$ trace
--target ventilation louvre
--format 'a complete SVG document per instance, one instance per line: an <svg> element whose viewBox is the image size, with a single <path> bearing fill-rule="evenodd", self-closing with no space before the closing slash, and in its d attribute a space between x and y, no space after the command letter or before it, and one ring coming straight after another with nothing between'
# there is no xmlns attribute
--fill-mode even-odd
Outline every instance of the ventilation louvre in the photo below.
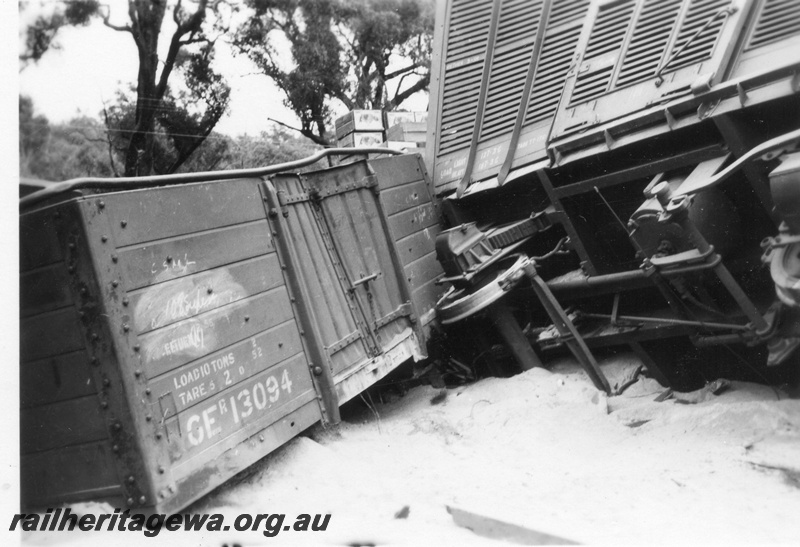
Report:
<svg viewBox="0 0 800 547"><path fill-rule="evenodd" d="M632 18L635 6L635 0L625 0L620 2L601 6L591 32L586 50L583 57L583 61L591 60L616 51L621 47ZM602 94L608 90L613 72L613 64L579 74L569 104L574 104L592 99Z"/></svg>
<svg viewBox="0 0 800 547"><path fill-rule="evenodd" d="M677 39L670 53L670 58L675 59L668 65L668 70L672 71L687 65L695 64L706 59L710 58L725 20L723 17L718 17L675 58L675 54L722 9L728 6L730 0L693 0L690 6L685 18L681 24Z"/></svg>
<svg viewBox="0 0 800 547"><path fill-rule="evenodd" d="M617 81L615 86L621 86L648 78L655 75L665 51L683 0L646 0L635 26Z"/></svg>
<svg viewBox="0 0 800 547"><path fill-rule="evenodd" d="M607 90L613 69L613 66L607 66L597 71L593 72L578 80L578 85L576 85L571 98L571 103L577 103L589 100L602 94Z"/></svg>
<svg viewBox="0 0 800 547"><path fill-rule="evenodd" d="M621 46L634 10L635 0L624 0L618 3L605 5L600 8L595 24L592 29L583 60L588 60L599 57L615 50Z"/></svg>
<svg viewBox="0 0 800 547"><path fill-rule="evenodd" d="M512 43L533 43L541 16L543 0L504 0L501 7L497 38L495 48L499 50Z"/></svg>
<svg viewBox="0 0 800 547"><path fill-rule="evenodd" d="M450 17L443 90L443 95L440 133L439 154L447 153L464 148L470 143L477 110L479 92L491 18L492 0L453 0Z"/></svg>
<svg viewBox="0 0 800 547"><path fill-rule="evenodd" d="M535 79L527 114L526 123L533 123L552 116L555 112L562 92L565 79L570 67L570 62L580 35L581 26L574 26L557 33L551 33L546 36Z"/></svg>
<svg viewBox="0 0 800 547"><path fill-rule="evenodd" d="M548 29L556 27L563 24L574 22L578 20L582 21L588 10L589 0L556 0L552 4L547 26Z"/></svg>
<svg viewBox="0 0 800 547"><path fill-rule="evenodd" d="M756 48L782 39L800 33L800 3L796 0L766 0L762 8L748 46L748 49Z"/></svg>
<svg viewBox="0 0 800 547"><path fill-rule="evenodd" d="M551 117L555 114L563 88L579 39L582 25L589 8L589 1L558 0L553 2L547 24L546 33L538 63L531 95L526 114L525 125L532 124Z"/></svg>
<svg viewBox="0 0 800 547"><path fill-rule="evenodd" d="M501 7L496 51L492 66L485 113L481 129L481 142L500 134L510 131L513 127L521 98L539 22L541 18L543 0L505 0Z"/></svg>

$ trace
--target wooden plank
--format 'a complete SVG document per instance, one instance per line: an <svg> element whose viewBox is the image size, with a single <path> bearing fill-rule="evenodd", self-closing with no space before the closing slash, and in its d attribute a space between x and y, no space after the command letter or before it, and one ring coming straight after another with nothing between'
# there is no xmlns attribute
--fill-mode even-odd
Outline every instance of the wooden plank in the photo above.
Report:
<svg viewBox="0 0 800 547"><path fill-rule="evenodd" d="M65 307L72 303L72 299L69 288L69 280L64 262L59 262L23 273L20 277L20 300L21 316L25 317Z"/></svg>
<svg viewBox="0 0 800 547"><path fill-rule="evenodd" d="M119 247L248 222L266 217L258 188L259 179L239 179L228 181L185 185L107 194L95 199L104 201L106 214L111 218L111 241Z"/></svg>
<svg viewBox="0 0 800 547"><path fill-rule="evenodd" d="M20 247L20 271L23 272L62 260L62 254L53 219L54 209L50 208L20 215L20 231L19 235Z"/></svg>
<svg viewBox="0 0 800 547"><path fill-rule="evenodd" d="M357 366L336 376L336 392L340 404L347 402L383 378L390 372L413 356L419 349L416 340L412 338L413 330L410 326L400 331L394 340L391 348L384 347L384 352L368 363L368 366Z"/></svg>
<svg viewBox="0 0 800 547"><path fill-rule="evenodd" d="M292 310L285 287L280 287L272 290L148 333L139 337L146 377L151 378L226 347L293 318Z"/></svg>
<svg viewBox="0 0 800 547"><path fill-rule="evenodd" d="M435 279L442 274L441 266L437 260L435 252L432 252L409 264L405 268L406 277L412 289L412 291L424 285L433 279Z"/></svg>
<svg viewBox="0 0 800 547"><path fill-rule="evenodd" d="M254 376L241 384L221 392L205 402L166 420L165 424L170 444L172 461L182 460L181 465L187 465L186 458L212 448L229 438L244 437L248 436L246 432L260 429L272 423L316 397L311 378L304 356L300 354Z"/></svg>
<svg viewBox="0 0 800 547"><path fill-rule="evenodd" d="M418 182L389 189L381 192L381 197L384 208L385 214L389 217L401 211L431 202L425 182Z"/></svg>
<svg viewBox="0 0 800 547"><path fill-rule="evenodd" d="M20 403L22 407L36 406L90 395L96 392L88 362L88 358L84 350L77 351L23 364L20 369Z"/></svg>
<svg viewBox="0 0 800 547"><path fill-rule="evenodd" d="M119 251L119 263L122 270L125 287L130 290L203 271L274 251L274 247L267 221L254 222L156 242L141 246L132 247Z"/></svg>
<svg viewBox="0 0 800 547"><path fill-rule="evenodd" d="M20 464L22 506L28 508L53 506L68 502L107 496L118 490L120 485L110 441L100 441L48 451L24 455Z"/></svg>
<svg viewBox="0 0 800 547"><path fill-rule="evenodd" d="M423 205L406 210L388 217L388 221L392 239L396 241L414 233L437 224L439 220L436 215L435 210L432 204L428 203Z"/></svg>
<svg viewBox="0 0 800 547"><path fill-rule="evenodd" d="M295 356L303 351L298 329L293 319L288 321L204 358L178 368L148 383L152 393L159 402L159 414L163 416L165 411L175 414L202 402L219 392L237 384L285 360Z"/></svg>
<svg viewBox="0 0 800 547"><path fill-rule="evenodd" d="M32 408L22 409L20 415L20 437L22 453L32 453L100 440L108 437L101 414L97 397L93 395Z"/></svg>
<svg viewBox="0 0 800 547"><path fill-rule="evenodd" d="M417 232L405 238L398 240L396 244L400 257L401 261L404 265L408 264L432 252L435 252L435 241L437 234L442 230L436 225Z"/></svg>
<svg viewBox="0 0 800 547"><path fill-rule="evenodd" d="M21 348L21 361L25 362L37 360L78 350L84 348L83 338L79 326L79 321L76 309L72 306L22 319L20 324Z"/></svg>
<svg viewBox="0 0 800 547"><path fill-rule="evenodd" d="M130 294L131 307L134 311L134 323L137 333L142 334L177 322L274 288L283 284L283 276L276 254L272 253L243 261L228 266L202 272L144 288Z"/></svg>
<svg viewBox="0 0 800 547"><path fill-rule="evenodd" d="M425 176L421 162L421 157L417 154L406 154L370 160L369 164L373 169L378 178L379 186L382 192L398 186L425 181Z"/></svg>

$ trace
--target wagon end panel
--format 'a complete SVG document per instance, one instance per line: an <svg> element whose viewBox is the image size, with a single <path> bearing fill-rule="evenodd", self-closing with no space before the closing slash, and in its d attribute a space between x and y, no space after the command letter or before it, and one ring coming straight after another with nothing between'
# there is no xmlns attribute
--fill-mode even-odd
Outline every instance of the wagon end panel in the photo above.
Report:
<svg viewBox="0 0 800 547"><path fill-rule="evenodd" d="M111 408L100 392L117 380L114 376L104 374L98 365L110 348L107 334L94 323L101 309L96 298L97 284L79 211L74 201L23 213L20 218L20 409L21 503L23 508L37 508L90 499L106 500L119 505L127 499L141 496L137 488L126 488L123 479L127 472L136 474L137 469L128 467L116 456L120 445L112 438L118 409ZM136 447L130 447L130 453L137 453Z"/></svg>

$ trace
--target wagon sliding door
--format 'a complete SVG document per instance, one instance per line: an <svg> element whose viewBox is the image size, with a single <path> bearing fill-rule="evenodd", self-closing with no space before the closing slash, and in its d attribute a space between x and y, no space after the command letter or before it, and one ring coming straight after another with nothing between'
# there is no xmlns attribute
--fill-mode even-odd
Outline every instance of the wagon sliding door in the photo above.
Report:
<svg viewBox="0 0 800 547"><path fill-rule="evenodd" d="M407 284L378 197L377 178L364 161L316 172L296 175L278 175L270 179L283 213L279 221L285 223L297 262L294 266L304 286L309 307L313 309L317 328L336 387L340 404L348 400L411 356L421 356L422 337L417 333L417 322Z"/></svg>

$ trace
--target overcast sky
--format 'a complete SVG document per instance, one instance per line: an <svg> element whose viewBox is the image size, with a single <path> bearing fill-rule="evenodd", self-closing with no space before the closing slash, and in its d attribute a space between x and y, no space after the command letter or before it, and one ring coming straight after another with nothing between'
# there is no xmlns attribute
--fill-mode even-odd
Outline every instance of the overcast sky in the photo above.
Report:
<svg viewBox="0 0 800 547"><path fill-rule="evenodd" d="M65 28L59 34L60 50L49 51L39 63L29 65L19 73L19 92L32 97L36 111L47 116L51 122L63 122L77 115L98 116L104 102L111 102L117 89L136 80L137 54L131 35L107 29L100 21L94 21L88 28ZM217 69L225 75L232 90L230 113L217 126L218 131L231 135L246 133L257 134L269 127L268 118L273 118L296 127L299 123L293 113L282 104L283 94L243 56L234 56L224 40L219 42L216 54ZM112 21L124 25L126 0L111 0ZM426 110L427 98L423 93L402 105L408 110ZM166 28L162 33L161 46L168 46L169 34ZM24 16L20 21L20 27L26 23ZM36 14L27 14L28 19Z"/></svg>
<svg viewBox="0 0 800 547"><path fill-rule="evenodd" d="M112 102L117 89L135 81L138 63L135 45L129 34L113 31L96 21L86 28L65 28L59 34L60 50L49 51L38 63L29 65L20 72L20 93L31 96L37 111L44 114L53 122L62 122L80 114L96 117L106 102ZM257 74L254 68L246 58L233 56L226 44L220 42L217 53L217 68L225 75L232 90L231 113L220 121L217 130L230 134L248 133L255 134L267 128L267 118L271 117L294 125L296 119L290 110L283 106L281 93L265 76ZM169 35L162 34L161 45L168 45Z"/></svg>

